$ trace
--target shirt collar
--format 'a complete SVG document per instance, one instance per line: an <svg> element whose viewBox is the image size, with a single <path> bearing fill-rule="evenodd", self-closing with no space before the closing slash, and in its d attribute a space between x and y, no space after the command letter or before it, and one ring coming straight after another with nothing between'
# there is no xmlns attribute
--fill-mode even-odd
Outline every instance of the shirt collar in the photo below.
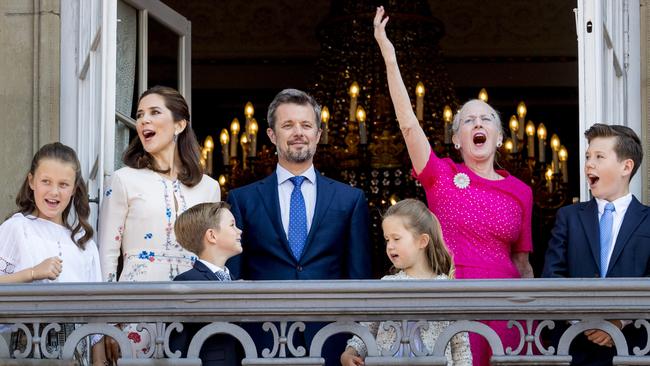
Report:
<svg viewBox="0 0 650 366"><path fill-rule="evenodd" d="M222 268L212 263L202 259L197 259L206 266L210 270L214 273L214 272L221 271L229 274L230 273L227 267Z"/></svg>
<svg viewBox="0 0 650 366"><path fill-rule="evenodd" d="M615 212L620 215L626 211L628 207L632 200L632 194L631 192L611 202L615 207ZM605 206L609 201L597 198L595 198L598 206L598 211L601 215L604 211Z"/></svg>
<svg viewBox="0 0 650 366"><path fill-rule="evenodd" d="M277 164L276 172L279 186L295 175L293 174L279 164ZM312 163L309 168L300 174L299 175L305 177L310 183L315 184L316 176L315 168Z"/></svg>

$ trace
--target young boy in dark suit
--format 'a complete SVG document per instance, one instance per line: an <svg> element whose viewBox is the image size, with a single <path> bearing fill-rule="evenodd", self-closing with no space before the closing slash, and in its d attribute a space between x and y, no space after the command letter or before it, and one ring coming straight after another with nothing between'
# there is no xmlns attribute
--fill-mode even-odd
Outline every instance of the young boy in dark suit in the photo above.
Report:
<svg viewBox="0 0 650 366"><path fill-rule="evenodd" d="M603 277L644 277L650 275L650 209L641 203L629 192L629 183L641 164L643 154L641 142L635 132L628 127L617 125L595 124L585 132L589 145L587 150L584 170L593 198L589 201L563 207L558 212L546 255L543 277L567 277L572 278ZM571 345L572 365L612 365L612 360L616 352L610 336L601 330L588 330L574 340ZM645 345L645 333L629 325L630 321L610 320L610 322L622 330L630 348Z"/></svg>
<svg viewBox="0 0 650 366"><path fill-rule="evenodd" d="M200 203L183 212L177 219L174 227L177 240L183 248L196 254L198 258L194 264L193 268L175 277L173 281L231 281L230 273L225 263L230 257L241 253L241 230L236 227L234 217L229 210L230 206L224 202ZM233 366L238 364L235 338L223 335L215 335L208 339L202 348L199 356L204 366ZM186 323L182 333L172 333L170 344L172 350L180 349L183 355L186 355L191 340L194 335L205 324Z"/></svg>

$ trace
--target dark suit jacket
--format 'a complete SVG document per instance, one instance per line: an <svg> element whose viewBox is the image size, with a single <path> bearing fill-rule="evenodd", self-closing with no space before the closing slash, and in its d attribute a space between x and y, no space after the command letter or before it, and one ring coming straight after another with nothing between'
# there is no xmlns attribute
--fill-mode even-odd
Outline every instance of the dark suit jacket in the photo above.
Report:
<svg viewBox="0 0 650 366"><path fill-rule="evenodd" d="M316 172L316 182L317 194L314 215L303 253L299 261L292 255L282 223L279 201L277 176L276 172L264 179L231 191L228 195L228 201L239 228L243 230L242 239L243 253L228 261L228 267L235 276L247 280L272 280L363 279L371 277L371 250L369 240L369 213L366 199L362 191L331 179L327 178ZM327 343L323 352L328 365L339 364L339 357L345 346L346 335ZM260 325L250 324L248 328L259 350L272 345L269 334L262 332ZM296 341L306 345L308 350L314 335L323 325L311 323L306 326L304 338Z"/></svg>
<svg viewBox="0 0 650 366"><path fill-rule="evenodd" d="M239 365L240 358L238 358L237 352L238 344L233 337L225 335L218 334L207 339L200 352L199 356L204 366L234 366ZM186 356L191 341L193 337L205 324L197 323L183 323L184 328L181 333L173 332L170 338L170 348L172 351L181 350L183 358ZM175 277L173 281L220 281L218 277L204 264L197 260L194 264L193 268Z"/></svg>
<svg viewBox="0 0 650 366"><path fill-rule="evenodd" d="M264 179L246 186L231 191L228 196L228 201L239 228L243 230L242 239L243 253L228 261L228 267L236 277L247 280L345 279L362 279L371 277L369 233L369 215L367 203L362 191L331 179L327 178L316 172L317 195L314 215L303 253L299 261L292 255L282 223L279 203L277 177L275 173Z"/></svg>
<svg viewBox="0 0 650 366"><path fill-rule="evenodd" d="M555 226L552 231L544 266L543 277L596 278L600 277L600 239L597 201L593 199L587 202L579 203L561 208L557 213ZM641 277L650 276L650 208L641 204L634 196L623 219L614 247L607 271L606 277ZM574 359L572 365L611 365L614 349L596 345L581 335L574 340L571 347L571 353ZM633 345L645 345L645 332L638 331L634 326L628 325L623 330L631 350Z"/></svg>

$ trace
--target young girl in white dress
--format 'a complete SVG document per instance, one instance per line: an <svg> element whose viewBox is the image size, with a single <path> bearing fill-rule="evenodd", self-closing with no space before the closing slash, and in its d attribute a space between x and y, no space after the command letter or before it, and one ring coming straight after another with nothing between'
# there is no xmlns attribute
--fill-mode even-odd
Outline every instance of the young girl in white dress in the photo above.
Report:
<svg viewBox="0 0 650 366"><path fill-rule="evenodd" d="M86 187L81 174L80 165L75 152L71 148L60 143L52 143L43 146L34 156L30 169L15 199L19 210L0 225L0 276L11 276L4 279L12 279L19 282L101 282L100 264L97 246L92 239L93 230L87 221L90 211ZM103 349L95 346L98 350L95 360L102 358ZM74 205L75 216L69 215Z"/></svg>
<svg viewBox="0 0 650 366"><path fill-rule="evenodd" d="M382 225L386 246L386 253L393 265L392 274L383 277L382 280L429 279L448 279L453 278L454 267L452 258L444 242L438 220L420 200L405 199L390 207L384 215ZM447 364L457 366L472 366L472 357L469 345L468 333L459 333L454 336L446 350ZM409 346L429 353L443 330L450 325L450 321L428 321L429 328L425 330L421 328L415 344ZM356 366L363 365L367 352L366 346L360 338L355 336L348 341L346 350L341 356L341 365L346 366ZM396 342L400 342L393 328L384 329L383 323L375 322L363 323L376 338L377 344L381 351L388 350ZM401 345L393 357L414 357L414 353ZM409 322L409 330L416 324Z"/></svg>

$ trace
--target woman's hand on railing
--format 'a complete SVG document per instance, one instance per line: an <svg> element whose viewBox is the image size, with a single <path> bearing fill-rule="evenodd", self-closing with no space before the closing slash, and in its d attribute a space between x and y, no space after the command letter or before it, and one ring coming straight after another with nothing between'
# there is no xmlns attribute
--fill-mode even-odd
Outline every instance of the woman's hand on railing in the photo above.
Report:
<svg viewBox="0 0 650 366"><path fill-rule="evenodd" d="M360 366L364 365L364 361L363 360L352 347L347 347L345 351L341 354L340 361L342 366Z"/></svg>

